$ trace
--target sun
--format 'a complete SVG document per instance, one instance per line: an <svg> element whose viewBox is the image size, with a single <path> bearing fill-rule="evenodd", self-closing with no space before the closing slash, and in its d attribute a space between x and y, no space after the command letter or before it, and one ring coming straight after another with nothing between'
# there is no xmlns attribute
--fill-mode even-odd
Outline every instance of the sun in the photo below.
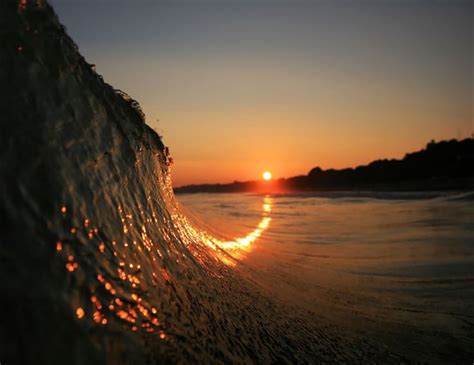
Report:
<svg viewBox="0 0 474 365"><path fill-rule="evenodd" d="M262 175L263 179L266 181L268 181L272 179L272 173L268 171L265 171Z"/></svg>

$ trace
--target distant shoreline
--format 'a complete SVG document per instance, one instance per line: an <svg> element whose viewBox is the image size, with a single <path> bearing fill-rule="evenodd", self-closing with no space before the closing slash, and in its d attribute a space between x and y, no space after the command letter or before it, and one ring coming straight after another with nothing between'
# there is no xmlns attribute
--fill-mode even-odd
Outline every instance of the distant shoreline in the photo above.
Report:
<svg viewBox="0 0 474 365"><path fill-rule="evenodd" d="M393 197L393 199L403 198L404 199L429 199L448 195L452 196L470 194L474 197L474 184L464 188L448 187L441 189L397 189L359 189L309 190L256 190L240 191L236 190L230 191L221 190L217 191L193 190L179 188L175 189L175 195L196 194L259 194L286 195L305 195L317 197L346 198L368 197L389 199Z"/></svg>
<svg viewBox="0 0 474 365"><path fill-rule="evenodd" d="M332 169L324 170L318 167L313 168L308 174L270 181L256 181L236 182L225 184L194 184L174 188L175 194L192 193L233 193L250 192L271 193L340 192L344 191L401 192L474 191L474 138L427 143L425 149L415 152L406 154L404 158L400 160L392 159L376 160L367 165L338 170Z"/></svg>

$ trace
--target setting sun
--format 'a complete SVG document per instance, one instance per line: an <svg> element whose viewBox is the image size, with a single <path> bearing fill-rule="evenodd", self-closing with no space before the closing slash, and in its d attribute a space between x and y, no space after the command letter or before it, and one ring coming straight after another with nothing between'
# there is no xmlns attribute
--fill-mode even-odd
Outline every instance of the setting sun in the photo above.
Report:
<svg viewBox="0 0 474 365"><path fill-rule="evenodd" d="M267 171L265 171L262 176L264 180L268 181L272 179L272 175L271 172Z"/></svg>

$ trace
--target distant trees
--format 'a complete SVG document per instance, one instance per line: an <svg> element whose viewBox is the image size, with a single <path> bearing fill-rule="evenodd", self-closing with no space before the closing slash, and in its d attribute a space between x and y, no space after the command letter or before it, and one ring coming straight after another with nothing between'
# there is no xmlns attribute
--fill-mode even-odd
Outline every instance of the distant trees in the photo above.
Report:
<svg viewBox="0 0 474 365"><path fill-rule="evenodd" d="M374 161L367 165L338 170L332 169L324 170L319 167L312 168L308 174L277 180L277 186L279 190L302 191L335 190L345 190L362 189L375 190L379 189L402 190L467 189L474 189L474 139L470 138L462 140L453 140L436 142L432 140L427 144L425 149L415 152L407 153L402 160L390 159L383 159ZM255 191L259 189L259 182L235 182L231 184L203 185L195 185L176 189L177 192L232 192Z"/></svg>
<svg viewBox="0 0 474 365"><path fill-rule="evenodd" d="M432 139L423 150L406 154L402 160L376 160L365 166L360 166L354 169L350 168L339 170L323 170L319 167L312 169L308 174L304 184L287 178L287 183L308 189L335 188L347 188L376 186L382 184L397 184L403 182L426 180L431 180L439 178L446 179L459 179L474 178L474 139L469 138L460 141L454 140L436 142Z"/></svg>

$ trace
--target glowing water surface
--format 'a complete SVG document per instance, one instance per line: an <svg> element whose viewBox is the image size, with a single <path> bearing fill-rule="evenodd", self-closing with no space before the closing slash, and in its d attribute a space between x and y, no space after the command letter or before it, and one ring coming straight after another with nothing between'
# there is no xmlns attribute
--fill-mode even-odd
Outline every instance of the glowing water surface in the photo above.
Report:
<svg viewBox="0 0 474 365"><path fill-rule="evenodd" d="M160 313L152 298L147 298L150 284L155 286L161 281L171 283L172 279L165 266L159 263L163 258L163 254L147 232L151 227L156 228L160 222L154 211L146 212L144 207L140 208L140 217L135 217L124 207L118 205L117 210L122 228L119 237L108 242L103 239L99 229L90 218L84 218L80 225L69 227L67 236L55 242L55 250L63 261L66 272L75 275L80 266L75 258L75 254L85 255L83 247L72 244L76 238L88 240L104 258L108 268L99 265L91 267L95 274L96 283L89 287L90 304L81 303L73 309L78 320L90 317L99 325L106 326L111 316L127 324L132 331L142 330L149 333L158 333L160 339L164 340L168 337L160 322ZM170 222L181 236L173 236L173 230L160 229L161 237L169 247L174 240L184 244L199 262L200 252L194 245L204 244L218 261L232 267L247 253L252 249L252 245L269 226L271 219L272 198L264 195L261 207L259 222L250 230L246 229L242 230L243 235L225 238L225 235L215 235L199 227L206 225L197 219L194 223L176 207L171 213ZM69 220L79 221L73 217L65 204L58 209L65 222ZM148 272L137 263L144 259L151 263L150 268L154 271ZM117 287L113 282L119 280L123 281ZM166 248L167 253L171 253L170 248ZM137 256L143 252L143 257ZM187 257L183 254L183 260Z"/></svg>
<svg viewBox="0 0 474 365"><path fill-rule="evenodd" d="M239 256L241 264L239 268L277 297L308 309L353 332L364 333L396 348L402 353L412 353L417 357L421 345L436 358L452 359L452 348L459 347L466 350L472 347L474 300L474 210L471 194L432 197L428 194L368 194L352 197L350 193L323 196L307 195L277 195L272 197L248 194L210 194L178 195L177 199L210 226L219 227L221 233L231 236L249 229L258 221L262 199L270 203L272 219L271 224L262 236L251 245L252 249L246 256Z"/></svg>

